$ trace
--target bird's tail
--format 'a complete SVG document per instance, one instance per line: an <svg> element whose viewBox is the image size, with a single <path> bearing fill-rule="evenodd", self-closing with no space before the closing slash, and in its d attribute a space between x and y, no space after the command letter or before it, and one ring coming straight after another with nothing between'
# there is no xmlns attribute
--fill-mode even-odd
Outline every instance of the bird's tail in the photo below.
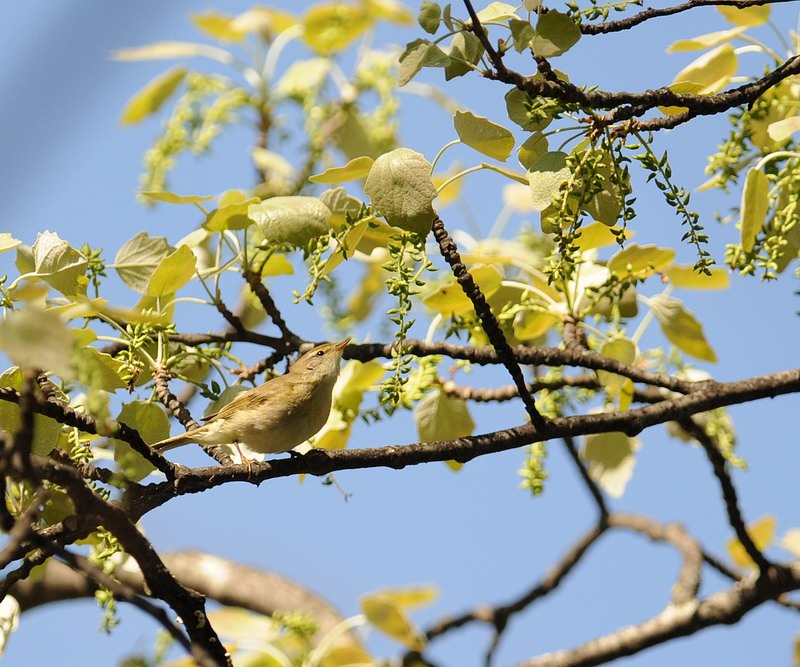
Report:
<svg viewBox="0 0 800 667"><path fill-rule="evenodd" d="M200 429L193 429L183 434L177 435L150 445L151 448L160 453L170 450L177 447L196 442L194 435Z"/></svg>

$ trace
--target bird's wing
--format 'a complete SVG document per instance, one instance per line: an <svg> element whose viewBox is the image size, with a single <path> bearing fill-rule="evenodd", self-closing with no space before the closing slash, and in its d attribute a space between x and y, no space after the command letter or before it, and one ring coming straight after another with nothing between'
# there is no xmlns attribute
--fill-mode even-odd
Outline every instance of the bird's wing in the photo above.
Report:
<svg viewBox="0 0 800 667"><path fill-rule="evenodd" d="M231 415L229 414L242 406L239 404L242 400L251 395L254 389L250 389L236 394L232 400L218 411L209 415L202 417L201 421L208 423L215 420L220 416L225 417Z"/></svg>

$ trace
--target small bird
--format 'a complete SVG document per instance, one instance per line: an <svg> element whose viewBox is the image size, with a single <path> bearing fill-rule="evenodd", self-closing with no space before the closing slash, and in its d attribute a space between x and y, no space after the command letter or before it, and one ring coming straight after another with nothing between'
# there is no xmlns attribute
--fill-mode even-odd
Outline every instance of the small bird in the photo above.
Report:
<svg viewBox="0 0 800 667"><path fill-rule="evenodd" d="M218 412L203 418L204 425L151 445L156 451L161 452L190 443L206 445L242 445L245 449L258 454L272 454L290 451L320 431L328 419L332 403L332 391L339 373L340 361L344 347L351 341L349 337L337 344L323 344L302 355L285 374L274 378L260 386L240 393Z"/></svg>

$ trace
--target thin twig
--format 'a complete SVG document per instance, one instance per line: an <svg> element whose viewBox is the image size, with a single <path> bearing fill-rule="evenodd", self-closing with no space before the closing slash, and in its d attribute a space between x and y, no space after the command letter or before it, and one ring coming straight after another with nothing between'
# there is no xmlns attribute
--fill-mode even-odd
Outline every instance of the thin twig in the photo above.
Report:
<svg viewBox="0 0 800 667"><path fill-rule="evenodd" d="M437 215L433 222L433 233L442 255L450 266L452 271L464 293L470 300L493 347L518 389L526 410L535 428L541 431L546 425L546 421L535 406L535 400L527 390L522 371L512 349L509 345L481 290L461 260L456 244L447 232L441 219Z"/></svg>

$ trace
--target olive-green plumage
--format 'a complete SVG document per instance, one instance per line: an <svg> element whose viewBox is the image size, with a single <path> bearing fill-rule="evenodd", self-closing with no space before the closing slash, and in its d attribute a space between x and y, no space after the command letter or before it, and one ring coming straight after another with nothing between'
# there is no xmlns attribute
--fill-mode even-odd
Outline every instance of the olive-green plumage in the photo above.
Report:
<svg viewBox="0 0 800 667"><path fill-rule="evenodd" d="M151 445L159 453L191 442L206 445L242 445L248 450L261 454L271 454L289 451L318 433L328 419L332 402L332 391L338 375L342 352L350 338L336 344L324 344L314 348L300 357L285 374L272 379L260 386L239 394L218 412L205 418L205 425Z"/></svg>

